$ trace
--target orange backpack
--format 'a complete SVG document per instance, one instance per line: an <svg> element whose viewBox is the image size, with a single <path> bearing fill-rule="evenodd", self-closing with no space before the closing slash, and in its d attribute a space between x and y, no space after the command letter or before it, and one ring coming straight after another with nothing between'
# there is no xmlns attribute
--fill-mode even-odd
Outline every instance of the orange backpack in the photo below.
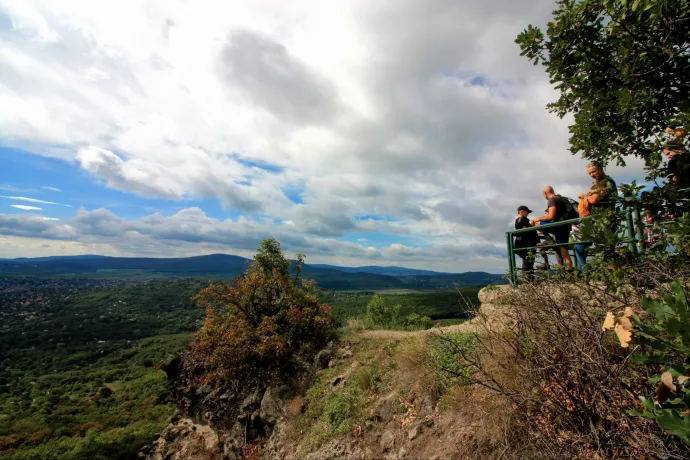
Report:
<svg viewBox="0 0 690 460"><path fill-rule="evenodd" d="M591 212L591 205L585 196L584 198L581 198L578 204L578 212L580 217L590 216Z"/></svg>

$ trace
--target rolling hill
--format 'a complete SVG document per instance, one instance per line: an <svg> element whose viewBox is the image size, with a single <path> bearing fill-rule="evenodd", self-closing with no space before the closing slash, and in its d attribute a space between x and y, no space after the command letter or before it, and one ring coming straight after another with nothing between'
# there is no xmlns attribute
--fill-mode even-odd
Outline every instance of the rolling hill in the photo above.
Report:
<svg viewBox="0 0 690 460"><path fill-rule="evenodd" d="M451 275L450 273L446 273L427 270L412 269L404 267L394 266L372 266L350 267L346 267L323 264L310 264L314 267L334 269L340 271L350 273L356 273L360 272L367 273L372 273L391 276L412 276L417 275L426 276L431 275L435 276L440 275Z"/></svg>
<svg viewBox="0 0 690 460"><path fill-rule="evenodd" d="M65 256L0 260L0 274L54 276L125 277L129 276L175 278L195 277L212 278L231 278L243 272L250 260L239 256L219 254L180 258L132 258L97 256ZM303 276L315 280L321 288L332 290L381 290L402 289L431 290L448 289L457 286L483 285L501 282L503 276L482 272L472 272L451 274L397 267L366 266L362 267L343 267L321 264L307 264L303 270Z"/></svg>

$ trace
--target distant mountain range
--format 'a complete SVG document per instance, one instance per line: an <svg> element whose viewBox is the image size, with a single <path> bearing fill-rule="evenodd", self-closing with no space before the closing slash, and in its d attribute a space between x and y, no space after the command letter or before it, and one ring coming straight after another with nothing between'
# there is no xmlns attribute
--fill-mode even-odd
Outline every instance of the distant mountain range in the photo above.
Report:
<svg viewBox="0 0 690 460"><path fill-rule="evenodd" d="M158 277L173 278L190 277L229 278L241 274L252 260L238 256L219 254L182 258L127 258L90 255L8 259L0 259L0 275L84 276L93 277ZM346 267L323 264L306 264L303 270L303 276L315 280L322 289L348 290L423 289L448 289L458 286L495 284L503 282L502 276L485 272L445 273L392 266L388 267L380 266Z"/></svg>
<svg viewBox="0 0 690 460"><path fill-rule="evenodd" d="M453 275L452 273L448 273L425 270L413 269L396 266L372 266L350 267L344 267L325 264L309 264L313 267L333 269L348 273L370 273L391 276L408 276L415 275L426 276Z"/></svg>

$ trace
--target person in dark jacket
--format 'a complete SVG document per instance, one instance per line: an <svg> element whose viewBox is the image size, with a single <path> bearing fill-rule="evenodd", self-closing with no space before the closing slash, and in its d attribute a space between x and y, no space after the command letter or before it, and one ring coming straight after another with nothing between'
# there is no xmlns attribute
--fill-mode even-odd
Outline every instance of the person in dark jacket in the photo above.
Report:
<svg viewBox="0 0 690 460"><path fill-rule="evenodd" d="M514 252L522 259L522 270L526 279L530 281L534 281L534 273L535 253L535 249L521 249ZM534 248L540 240L536 231L519 234L515 236L514 249L527 248ZM520 229L533 227L527 216L532 212L527 206L522 205L517 208L518 215L515 221L515 229Z"/></svg>

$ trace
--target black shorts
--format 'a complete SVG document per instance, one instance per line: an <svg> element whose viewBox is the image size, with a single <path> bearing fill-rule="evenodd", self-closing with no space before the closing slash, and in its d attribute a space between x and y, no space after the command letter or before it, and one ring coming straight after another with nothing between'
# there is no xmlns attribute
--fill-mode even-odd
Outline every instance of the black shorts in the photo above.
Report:
<svg viewBox="0 0 690 460"><path fill-rule="evenodd" d="M557 244L564 244L569 242L569 239L572 228L572 224L568 224L563 226L553 228L548 230L548 234L552 234Z"/></svg>

